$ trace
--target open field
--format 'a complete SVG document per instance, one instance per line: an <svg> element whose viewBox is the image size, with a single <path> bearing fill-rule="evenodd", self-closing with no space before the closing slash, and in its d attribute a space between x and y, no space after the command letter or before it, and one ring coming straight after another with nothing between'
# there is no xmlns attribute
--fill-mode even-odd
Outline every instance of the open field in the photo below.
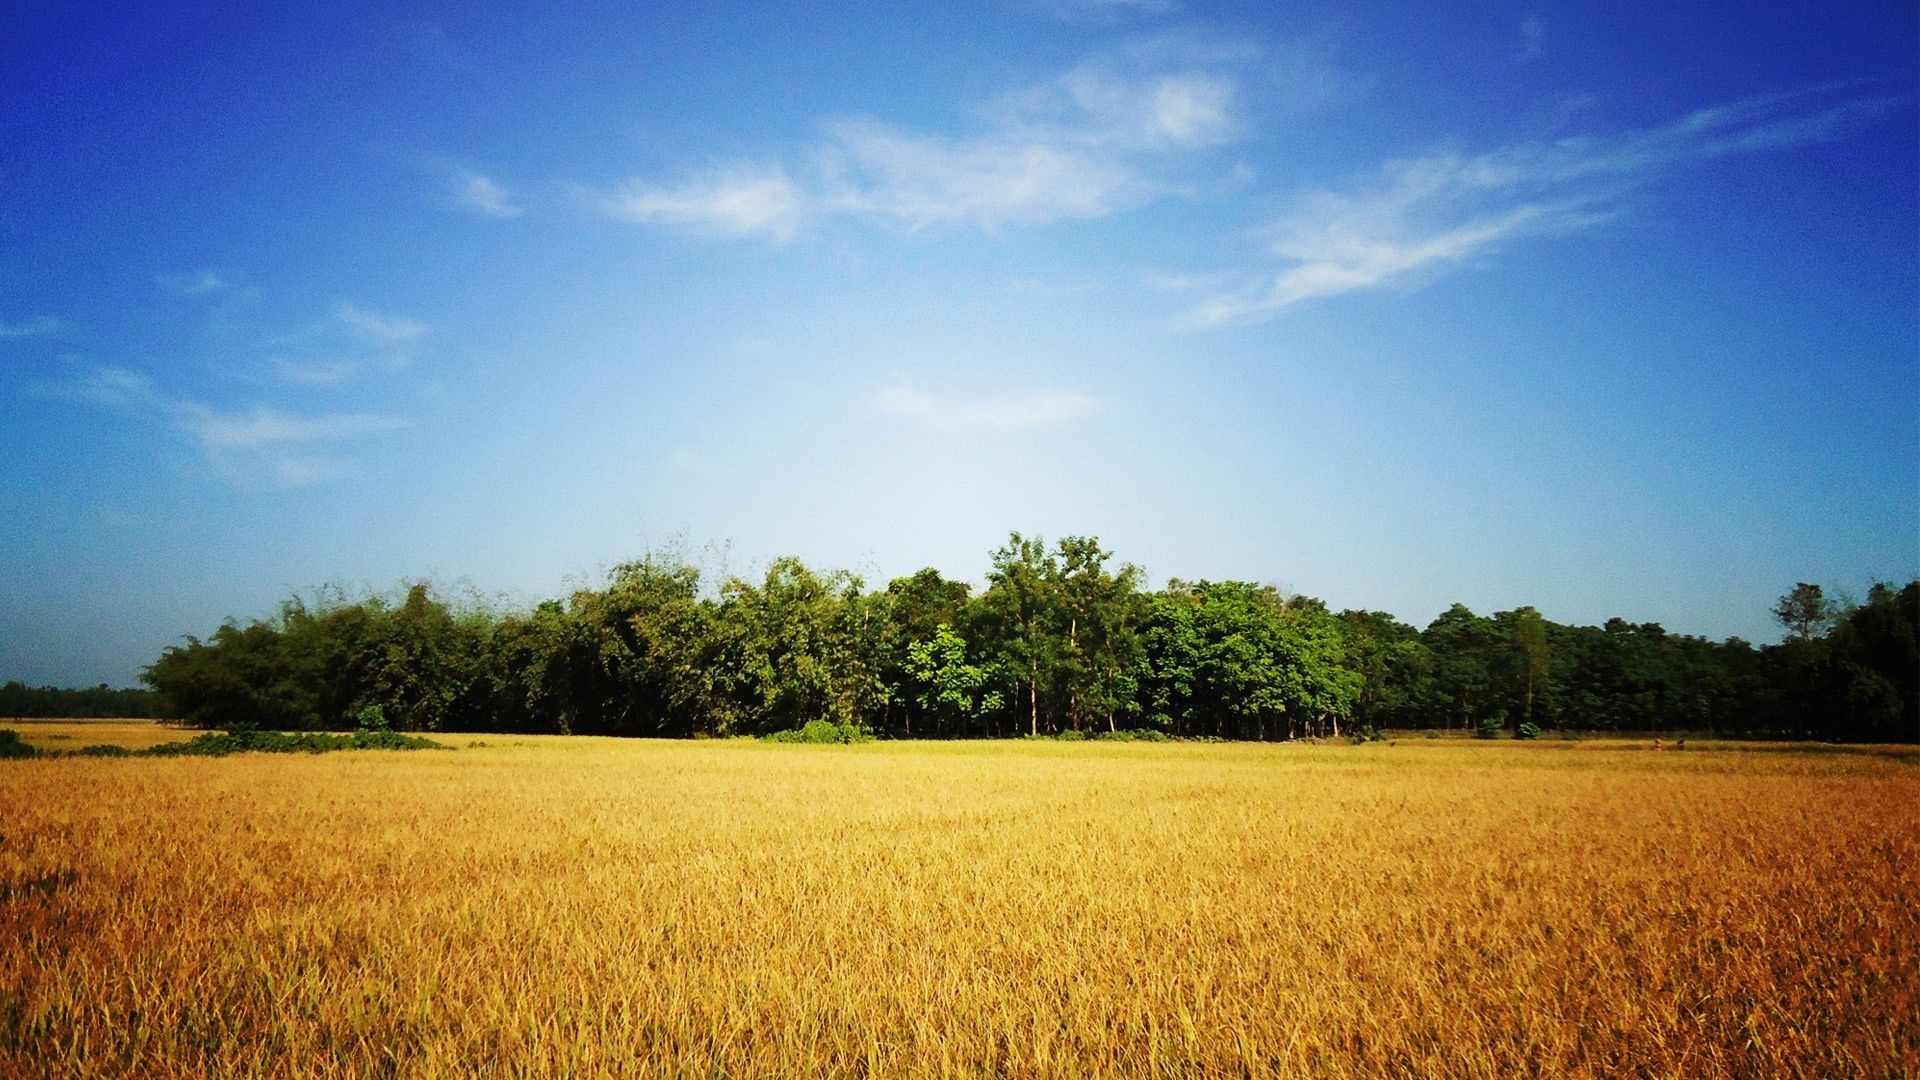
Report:
<svg viewBox="0 0 1920 1080"><path fill-rule="evenodd" d="M189 740L200 732L150 720L104 719L0 719L0 727L15 730L25 742L39 749L54 751L72 751L86 746L103 744L120 746L130 750L142 750L156 745Z"/></svg>
<svg viewBox="0 0 1920 1080"><path fill-rule="evenodd" d="M1401 740L1394 746L898 743L837 747L445 735L458 752L0 762L0 1075L726 1074L999 1075L1881 1075L1920 1072L1920 767L1896 754L1650 752L1633 743L1534 745Z"/></svg>

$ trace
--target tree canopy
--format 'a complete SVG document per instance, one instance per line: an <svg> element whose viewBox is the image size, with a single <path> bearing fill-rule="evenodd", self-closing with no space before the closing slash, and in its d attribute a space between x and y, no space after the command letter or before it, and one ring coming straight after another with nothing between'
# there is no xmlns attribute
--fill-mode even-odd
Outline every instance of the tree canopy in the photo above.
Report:
<svg viewBox="0 0 1920 1080"><path fill-rule="evenodd" d="M1066 537L1053 544L1017 533L991 555L983 591L928 568L871 590L859 576L778 558L756 581L733 575L714 583L684 558L660 553L613 567L602 585L516 611L450 601L425 582L354 601L337 592L286 601L272 617L227 625L167 649L143 674L161 710L197 725L235 730L354 729L370 709L400 731L506 731L673 736L772 734L816 721L886 737L972 737L1153 730L1170 736L1273 740L1400 728L1625 730L1905 741L1920 738L1920 583L1875 585L1862 605L1833 603L1817 587L1798 583L1775 608L1786 638L1770 647L1673 634L1655 623L1555 624L1530 606L1483 616L1457 603L1420 629L1381 612L1341 611L1259 582L1174 580L1156 592L1093 537ZM10 683L5 692L24 703L28 691Z"/></svg>

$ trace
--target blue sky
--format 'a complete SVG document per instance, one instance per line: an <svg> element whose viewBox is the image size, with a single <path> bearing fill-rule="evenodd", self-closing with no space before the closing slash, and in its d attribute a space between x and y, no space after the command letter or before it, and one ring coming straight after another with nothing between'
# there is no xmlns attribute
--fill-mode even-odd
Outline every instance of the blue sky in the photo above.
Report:
<svg viewBox="0 0 1920 1080"><path fill-rule="evenodd" d="M1659 621L1674 631L1773 640L1768 605L1800 579L1853 590L1920 570L1920 163L1916 145L1920 21L1911 4L1683 5L1204 5L1165 0L1005 0L978 5L697 7L440 5L262 10L259 5L10 6L0 13L0 679L127 684L165 645L324 582L379 589L424 575L521 602L558 594L615 561L677 542L738 573L786 553L883 581L927 564L975 581L1006 531L1096 535L1152 576L1256 579L1423 624L1456 599L1484 612L1532 603L1560 622Z"/></svg>

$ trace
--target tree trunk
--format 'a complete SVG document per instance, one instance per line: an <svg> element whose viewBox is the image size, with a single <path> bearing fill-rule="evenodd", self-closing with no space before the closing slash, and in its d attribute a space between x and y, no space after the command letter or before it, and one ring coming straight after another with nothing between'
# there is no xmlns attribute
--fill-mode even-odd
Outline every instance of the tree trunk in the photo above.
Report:
<svg viewBox="0 0 1920 1080"><path fill-rule="evenodd" d="M1080 730L1081 725L1078 709L1077 686L1069 684L1069 714L1071 723L1076 731ZM1070 617L1069 652L1069 657L1077 657L1077 615Z"/></svg>

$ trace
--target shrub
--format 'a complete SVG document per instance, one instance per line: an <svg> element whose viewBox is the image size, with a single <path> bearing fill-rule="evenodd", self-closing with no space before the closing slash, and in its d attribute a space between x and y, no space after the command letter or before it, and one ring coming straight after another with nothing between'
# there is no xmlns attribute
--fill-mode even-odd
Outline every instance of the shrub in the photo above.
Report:
<svg viewBox="0 0 1920 1080"><path fill-rule="evenodd" d="M802 728L770 733L762 738L767 742L810 744L848 744L871 741L872 736L851 723L835 723L822 719L808 721Z"/></svg>
<svg viewBox="0 0 1920 1080"><path fill-rule="evenodd" d="M350 746L333 748L396 750L431 749L443 748L439 744L429 739L383 729L364 729L355 732L350 738Z"/></svg>
<svg viewBox="0 0 1920 1080"><path fill-rule="evenodd" d="M1134 741L1135 733L1129 730L1117 730L1115 731L1098 732L1094 734L1093 739L1104 741Z"/></svg>
<svg viewBox="0 0 1920 1080"><path fill-rule="evenodd" d="M1523 740L1536 740L1542 731L1538 726L1530 722L1523 722L1516 728L1515 738Z"/></svg>
<svg viewBox="0 0 1920 1080"><path fill-rule="evenodd" d="M76 755L91 757L122 757L131 756L133 752L127 748L111 744L93 744L81 748L76 751Z"/></svg>
<svg viewBox="0 0 1920 1080"><path fill-rule="evenodd" d="M10 729L0 729L0 759L32 758L39 755L36 748L22 740L17 731Z"/></svg>
<svg viewBox="0 0 1920 1080"><path fill-rule="evenodd" d="M1475 731L1475 737L1482 739L1498 739L1502 737L1504 730L1504 724L1501 718L1495 717L1489 717L1480 722Z"/></svg>
<svg viewBox="0 0 1920 1080"><path fill-rule="evenodd" d="M1081 741L1086 738L1086 734L1078 729L1065 729L1058 733L1056 738L1061 741Z"/></svg>
<svg viewBox="0 0 1920 1080"><path fill-rule="evenodd" d="M290 734L273 731L244 730L242 731L205 733L187 742L159 745L140 753L149 756L219 756L247 752L290 753L321 753L340 750L358 749L409 750L446 748L433 740L391 731L360 731L347 735L318 732Z"/></svg>
<svg viewBox="0 0 1920 1080"><path fill-rule="evenodd" d="M367 732L382 732L390 730L390 724L380 704L363 704L351 712L357 730Z"/></svg>

